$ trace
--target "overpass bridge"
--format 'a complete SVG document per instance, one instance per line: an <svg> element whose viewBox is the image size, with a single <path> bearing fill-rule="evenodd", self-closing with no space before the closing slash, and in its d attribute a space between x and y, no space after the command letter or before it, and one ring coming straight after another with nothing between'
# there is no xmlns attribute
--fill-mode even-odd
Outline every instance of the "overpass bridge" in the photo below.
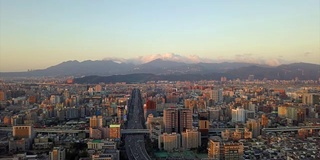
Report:
<svg viewBox="0 0 320 160"><path fill-rule="evenodd" d="M270 128L264 128L263 127L262 132L287 132L298 131L300 129L313 130L318 131L320 130L320 126L300 126L298 127L286 127Z"/></svg>
<svg viewBox="0 0 320 160"><path fill-rule="evenodd" d="M296 127L286 127L270 128L264 128L263 127L262 132L292 132L292 131L294 132L299 130L300 129L305 129L309 130L311 129L317 131L319 131L320 130L320 126L300 126ZM209 132L209 136L210 134L213 135L220 135L222 131L225 131L227 129L230 131L235 131L235 128L214 128L210 128L208 132ZM243 128L237 128L241 131L242 131L245 129Z"/></svg>
<svg viewBox="0 0 320 160"><path fill-rule="evenodd" d="M41 133L72 133L74 134L82 132L89 133L89 130L80 130L68 129L70 130L64 129L58 129L42 128L34 128L34 132ZM3 131L12 132L12 127L0 127L0 131Z"/></svg>
<svg viewBox="0 0 320 160"><path fill-rule="evenodd" d="M304 129L311 130L311 129L315 131L320 131L320 126L301 126L297 127L288 127L268 128L264 128L263 127L262 132L293 132L298 131L298 130L303 128ZM38 133L48 133L73 134L77 134L82 132L89 133L89 130L80 130L68 129L70 130L62 129L40 128L34 128L34 131ZM148 129L121 129L121 134L148 134L150 133ZM224 131L227 129L234 132L235 128L212 128L208 130L210 136L211 135L220 135L222 131ZM0 127L0 131L3 131L12 132L12 127ZM237 128L241 131L243 131L245 129L243 128Z"/></svg>
<svg viewBox="0 0 320 160"><path fill-rule="evenodd" d="M124 134L148 134L151 132L147 129L121 129L121 132L119 133Z"/></svg>
<svg viewBox="0 0 320 160"><path fill-rule="evenodd" d="M80 130L68 129L70 130L63 129L59 129L41 128L34 128L34 132L39 133L59 133L63 134L64 133L73 134L77 134L82 132L89 133L89 130ZM147 129L121 129L121 134L149 134L149 130ZM0 127L0 131L3 131L12 132L12 127Z"/></svg>

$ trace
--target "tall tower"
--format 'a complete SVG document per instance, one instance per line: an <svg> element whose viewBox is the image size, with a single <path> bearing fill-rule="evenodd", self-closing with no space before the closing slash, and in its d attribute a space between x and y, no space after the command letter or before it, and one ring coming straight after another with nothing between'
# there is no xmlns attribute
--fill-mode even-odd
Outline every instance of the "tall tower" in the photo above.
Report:
<svg viewBox="0 0 320 160"><path fill-rule="evenodd" d="M163 115L163 120L165 127L165 132L167 133L178 132L178 113L176 109L172 108L168 108L164 110Z"/></svg>
<svg viewBox="0 0 320 160"><path fill-rule="evenodd" d="M182 109L178 109L179 118L178 119L178 133L180 133L184 132L188 129L192 129L192 113L190 109L185 109L186 108Z"/></svg>
<svg viewBox="0 0 320 160"><path fill-rule="evenodd" d="M169 109L165 109L163 115L163 119L165 127L165 132L168 133L176 132L179 133L186 131L186 129L192 129L192 113L190 109L182 108L183 109L167 108Z"/></svg>

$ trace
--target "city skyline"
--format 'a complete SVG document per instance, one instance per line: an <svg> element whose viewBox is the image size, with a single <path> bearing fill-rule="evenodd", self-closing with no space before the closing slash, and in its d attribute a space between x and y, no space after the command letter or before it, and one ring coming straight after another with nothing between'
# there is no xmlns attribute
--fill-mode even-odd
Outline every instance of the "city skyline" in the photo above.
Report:
<svg viewBox="0 0 320 160"><path fill-rule="evenodd" d="M160 54L173 53L186 57L195 55L203 59L210 59L217 62L228 61L237 61L262 62L269 61L274 64L294 62L303 62L320 64L320 20L320 1L267 1L263 2L255 1L201 1L201 3L193 1L156 2L142 1L137 2L125 1L120 2L98 1L31 1L0 1L0 72L23 71L30 69L43 69L70 60L101 60L107 58L117 58L132 59L138 57L146 57Z"/></svg>
<svg viewBox="0 0 320 160"><path fill-rule="evenodd" d="M133 159L160 159L166 157L166 159L254 159L277 159L281 160L290 159L320 159L320 144L318 143L320 134L320 89L318 80L260 80L250 76L246 79L185 81L154 81L134 83L102 83L102 81L94 83L76 83L59 77L54 79L40 78L25 79L21 81L4 81L0 85L0 126L1 144L0 157L13 158L18 156L23 158L34 157L38 159L60 159L64 160L73 159L99 159L106 158L114 160Z"/></svg>

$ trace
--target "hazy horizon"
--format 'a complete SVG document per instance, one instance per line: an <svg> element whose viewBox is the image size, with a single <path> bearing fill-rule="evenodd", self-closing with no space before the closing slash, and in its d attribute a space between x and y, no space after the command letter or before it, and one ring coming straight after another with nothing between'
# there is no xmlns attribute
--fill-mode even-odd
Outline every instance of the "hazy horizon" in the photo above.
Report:
<svg viewBox="0 0 320 160"><path fill-rule="evenodd" d="M166 53L168 54L159 54L143 56L139 56L134 58L125 59L120 57L108 57L103 59L91 60L90 59L84 60L79 60L73 59L63 61L49 66L45 66L44 68L28 69L20 71L1 71L0 69L0 72L4 73L7 72L21 72L37 70L46 69L60 64L63 63L74 61L76 61L80 63L87 61L106 61L110 60L117 63L122 63L133 64L138 65L150 62L154 60L161 59L165 61L173 61L180 62L188 64L205 63L225 63L223 62L235 63L239 62L240 63L245 63L270 66L273 67L279 66L283 64L302 63L306 63L320 65L320 63L304 62L291 62L285 61L281 59L258 59L250 58L251 55L247 55L249 59L247 60L243 59L245 55L236 55L241 59L228 59L230 60L222 59L216 59L216 60L203 57L194 57L195 55L186 56L182 56L178 54L170 53Z"/></svg>
<svg viewBox="0 0 320 160"><path fill-rule="evenodd" d="M298 0L268 1L159 1L152 2L148 1L80 1L37 1L33 0L23 1L13 0L11 1L0 1L0 72L23 71L30 69L43 69L70 60L102 60L106 58L113 58L134 59L138 57L144 57L174 53L183 57L197 56L204 60L208 59L216 62L231 61L255 63L278 64L297 62L320 64L320 1L310 0L302 1Z"/></svg>

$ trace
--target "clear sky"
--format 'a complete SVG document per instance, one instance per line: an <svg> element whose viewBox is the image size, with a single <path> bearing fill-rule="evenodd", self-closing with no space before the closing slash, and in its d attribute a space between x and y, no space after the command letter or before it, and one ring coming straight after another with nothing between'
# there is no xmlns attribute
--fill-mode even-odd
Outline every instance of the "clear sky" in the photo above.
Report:
<svg viewBox="0 0 320 160"><path fill-rule="evenodd" d="M232 60L245 55L255 58L268 59L279 59L290 62L302 62L320 63L320 0L314 0L207 0L194 1L182 0L148 0L142 1L124 0L0 0L0 71L25 71L29 69L42 69L69 60L98 60L108 57L118 57L129 58L153 54L174 53L182 55L196 55L213 59L219 59Z"/></svg>

